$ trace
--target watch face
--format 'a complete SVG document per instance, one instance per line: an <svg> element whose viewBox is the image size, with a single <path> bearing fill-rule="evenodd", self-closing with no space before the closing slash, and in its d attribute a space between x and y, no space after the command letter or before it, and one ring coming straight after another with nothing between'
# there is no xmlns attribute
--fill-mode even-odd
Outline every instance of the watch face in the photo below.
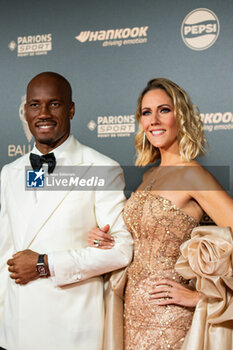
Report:
<svg viewBox="0 0 233 350"><path fill-rule="evenodd" d="M41 264L37 264L37 269L38 273L42 276L46 276L48 273L46 266L43 264L39 265Z"/></svg>

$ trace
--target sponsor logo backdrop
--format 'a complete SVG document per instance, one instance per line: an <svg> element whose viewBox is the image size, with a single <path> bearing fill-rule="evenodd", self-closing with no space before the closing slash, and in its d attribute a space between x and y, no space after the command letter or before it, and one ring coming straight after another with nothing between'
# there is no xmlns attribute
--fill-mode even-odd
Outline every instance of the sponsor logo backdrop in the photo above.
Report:
<svg viewBox="0 0 233 350"><path fill-rule="evenodd" d="M233 134L233 110L232 87L233 68L232 63L233 49L232 42L233 24L232 20L233 6L232 0L202 0L148 0L144 2L137 0L118 1L106 0L97 3L93 1L70 0L62 1L53 0L47 1L41 0L38 7L33 1L23 0L18 2L1 1L0 28L1 61L0 65L1 79L0 95L1 109L1 140L0 167L29 151L33 145L33 140L24 118L23 107L25 99L26 84L32 77L42 71L56 71L67 77L73 88L73 98L76 103L76 115L72 122L72 132L82 142L117 160L123 165L132 165L134 161L134 137L137 127L135 119L136 100L149 79L157 77L165 77L175 81L188 91L193 101L200 109L205 126L206 135L210 146L207 155L199 161L206 166L230 166L230 191L233 196L233 168L232 138Z"/></svg>

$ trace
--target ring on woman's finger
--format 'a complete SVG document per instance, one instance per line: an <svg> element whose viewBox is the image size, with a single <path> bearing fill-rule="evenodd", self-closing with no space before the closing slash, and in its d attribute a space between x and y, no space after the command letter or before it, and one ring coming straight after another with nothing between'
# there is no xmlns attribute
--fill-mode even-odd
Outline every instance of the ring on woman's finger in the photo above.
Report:
<svg viewBox="0 0 233 350"><path fill-rule="evenodd" d="M93 242L94 246L99 247L100 245L100 241L98 239L94 239Z"/></svg>
<svg viewBox="0 0 233 350"><path fill-rule="evenodd" d="M167 290L166 292L166 296L168 299L169 295L169 292Z"/></svg>

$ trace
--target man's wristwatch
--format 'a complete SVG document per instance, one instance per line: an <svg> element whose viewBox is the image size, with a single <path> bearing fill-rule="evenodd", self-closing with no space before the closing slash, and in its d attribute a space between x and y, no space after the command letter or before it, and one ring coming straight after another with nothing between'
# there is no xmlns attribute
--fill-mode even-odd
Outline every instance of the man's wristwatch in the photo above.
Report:
<svg viewBox="0 0 233 350"><path fill-rule="evenodd" d="M40 254L38 258L38 261L36 266L37 272L38 272L40 276L47 276L48 274L48 268L44 261L44 258L45 254Z"/></svg>

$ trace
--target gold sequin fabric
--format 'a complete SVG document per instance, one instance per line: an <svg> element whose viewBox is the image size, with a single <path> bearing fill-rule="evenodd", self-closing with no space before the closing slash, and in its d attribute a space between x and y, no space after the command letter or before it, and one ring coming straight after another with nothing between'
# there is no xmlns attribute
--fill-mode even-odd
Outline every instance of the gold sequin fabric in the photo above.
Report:
<svg viewBox="0 0 233 350"><path fill-rule="evenodd" d="M168 278L187 286L188 281L186 281L174 271L174 266L180 254L180 245L185 241L190 238L190 234L193 228L198 225L196 220L177 207L169 200L153 193L149 191L139 191L132 194L126 205L124 211L124 219L128 229L132 234L134 238L134 259L128 270L128 279L125 296L124 333L125 350L148 350L165 349L174 350L181 349L184 338L192 323L193 310L177 305L172 305L160 306L155 304L154 301L149 299L149 295L153 282L159 279Z"/></svg>

